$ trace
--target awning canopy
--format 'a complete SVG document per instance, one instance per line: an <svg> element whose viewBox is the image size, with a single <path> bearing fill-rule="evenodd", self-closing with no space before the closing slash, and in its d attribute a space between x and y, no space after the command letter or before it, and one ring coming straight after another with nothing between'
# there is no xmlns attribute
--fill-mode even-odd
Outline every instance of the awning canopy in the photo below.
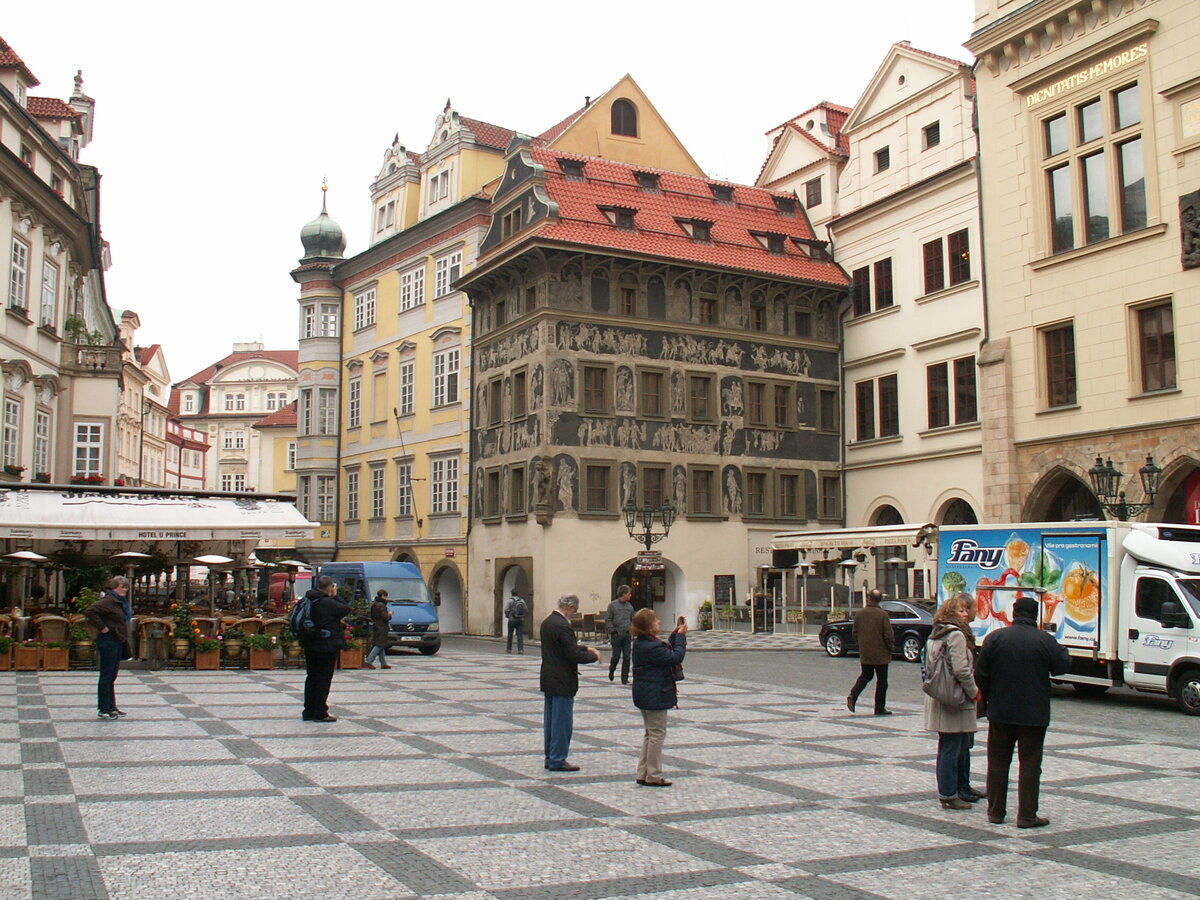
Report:
<svg viewBox="0 0 1200 900"><path fill-rule="evenodd" d="M772 550L821 551L867 549L902 546L915 547L919 535L924 539L929 535L936 535L936 527L931 524L900 524L859 529L841 529L821 531L799 531L778 533L771 539Z"/></svg>
<svg viewBox="0 0 1200 900"><path fill-rule="evenodd" d="M317 525L305 519L288 499L257 495L221 496L161 491L93 491L12 489L0 491L0 538L60 541L221 541L242 542L252 547L263 540L310 539Z"/></svg>

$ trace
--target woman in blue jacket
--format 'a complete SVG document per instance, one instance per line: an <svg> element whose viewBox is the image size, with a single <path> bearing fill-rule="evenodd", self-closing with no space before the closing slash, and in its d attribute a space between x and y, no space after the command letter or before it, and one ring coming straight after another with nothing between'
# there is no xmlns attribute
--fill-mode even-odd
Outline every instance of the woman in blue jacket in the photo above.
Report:
<svg viewBox="0 0 1200 900"><path fill-rule="evenodd" d="M668 709L677 706L676 678L672 669L681 663L685 655L687 625L685 619L670 636L669 643L657 638L661 624L654 610L646 608L634 613L630 632L634 639L632 650L633 682L632 695L635 706L641 710L645 728L643 741L637 769L637 785L666 787L673 783L662 776L662 749L666 733Z"/></svg>

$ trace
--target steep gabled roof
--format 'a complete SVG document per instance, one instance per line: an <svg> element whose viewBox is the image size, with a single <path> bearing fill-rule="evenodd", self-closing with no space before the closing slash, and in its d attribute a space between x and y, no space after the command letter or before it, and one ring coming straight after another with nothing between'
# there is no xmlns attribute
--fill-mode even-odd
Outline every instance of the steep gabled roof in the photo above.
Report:
<svg viewBox="0 0 1200 900"><path fill-rule="evenodd" d="M849 140L841 130L842 126L851 113L853 109L826 101L823 101L765 133L779 132L770 151L764 160L755 182L761 183L767 169L780 146L790 135L799 137L811 144L827 157L832 156L849 157ZM825 144L797 123L810 114L822 109L832 140L832 147ZM785 176L781 175L772 179L772 183Z"/></svg>
<svg viewBox="0 0 1200 900"><path fill-rule="evenodd" d="M56 98L28 96L27 101L27 108L30 114L38 118L55 120L68 119L81 119L81 114L66 103Z"/></svg>
<svg viewBox="0 0 1200 900"><path fill-rule="evenodd" d="M460 115L459 122L473 133L478 144L506 151L516 132L512 130Z"/></svg>
<svg viewBox="0 0 1200 900"><path fill-rule="evenodd" d="M591 106L590 101L553 126L534 138L534 146L544 147L549 145L588 110Z"/></svg>
<svg viewBox="0 0 1200 900"><path fill-rule="evenodd" d="M252 359L267 359L287 366L293 369L298 369L298 350L282 350L276 351L265 350L261 351L240 351L231 353L222 359L179 383L190 382L207 385L218 371Z"/></svg>
<svg viewBox="0 0 1200 900"><path fill-rule="evenodd" d="M29 86L37 86L40 82L6 41L0 38L0 69L15 69L21 73Z"/></svg>
<svg viewBox="0 0 1200 900"><path fill-rule="evenodd" d="M143 366L149 365L158 350L160 349L161 345L156 343L146 347L137 347L135 350L139 364Z"/></svg>
<svg viewBox="0 0 1200 900"><path fill-rule="evenodd" d="M544 167L547 196L557 205L557 216L531 228L517 240L558 243L744 271L839 286L847 285L846 275L833 262L811 259L789 240L813 241L817 238L794 195L672 172L539 148L529 149L534 161ZM614 208L634 210L634 229L618 228L603 210ZM680 222L710 222L711 241L694 241ZM585 162L584 180L566 178L559 165L561 157ZM754 235L783 235L784 253L770 252ZM658 189L652 193L640 189L635 173L658 174ZM732 187L732 202L721 202L713 195L713 184ZM781 214L776 208L776 197L795 203L795 215Z"/></svg>

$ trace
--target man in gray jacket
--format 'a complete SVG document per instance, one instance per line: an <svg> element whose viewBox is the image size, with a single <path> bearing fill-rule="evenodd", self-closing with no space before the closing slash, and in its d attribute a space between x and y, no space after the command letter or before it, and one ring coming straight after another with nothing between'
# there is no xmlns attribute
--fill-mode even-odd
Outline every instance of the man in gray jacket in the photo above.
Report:
<svg viewBox="0 0 1200 900"><path fill-rule="evenodd" d="M615 672L619 656L621 665L621 684L629 684L631 640L630 628L635 610L631 602L631 588L627 585L621 585L617 592L617 599L611 602L606 612L605 621L612 649L612 653L608 675L610 681L614 681Z"/></svg>

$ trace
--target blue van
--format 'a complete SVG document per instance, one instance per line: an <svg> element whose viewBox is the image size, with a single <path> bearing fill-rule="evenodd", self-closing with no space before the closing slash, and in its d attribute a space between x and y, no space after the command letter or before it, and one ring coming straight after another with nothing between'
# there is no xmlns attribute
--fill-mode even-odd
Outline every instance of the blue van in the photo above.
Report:
<svg viewBox="0 0 1200 900"><path fill-rule="evenodd" d="M393 647L418 649L423 655L437 654L441 645L437 613L419 569L413 563L399 562L331 562L320 567L318 576L330 576L339 587L348 587L351 597L372 601L379 590L386 590L391 614L390 630L394 640Z"/></svg>

